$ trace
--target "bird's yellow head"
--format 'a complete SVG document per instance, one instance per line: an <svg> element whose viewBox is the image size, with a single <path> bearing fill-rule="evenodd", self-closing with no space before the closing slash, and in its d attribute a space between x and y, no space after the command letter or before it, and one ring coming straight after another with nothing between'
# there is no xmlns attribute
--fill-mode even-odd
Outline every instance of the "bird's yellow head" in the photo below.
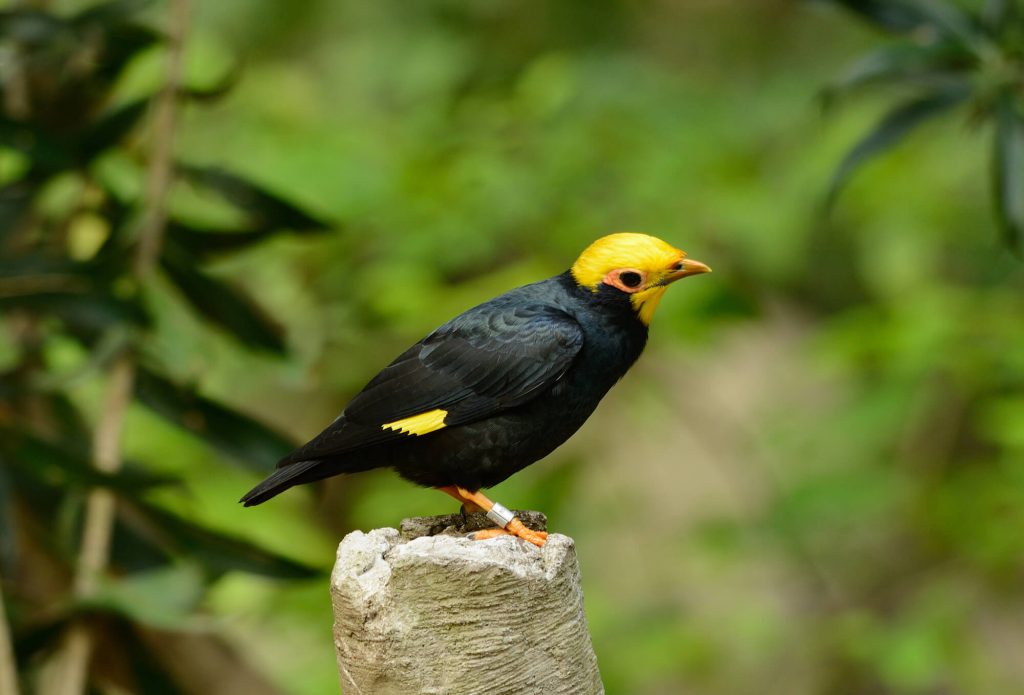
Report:
<svg viewBox="0 0 1024 695"><path fill-rule="evenodd" d="M645 325L649 325L654 312L668 285L683 277L712 271L706 264L687 259L684 252L657 238L640 233L617 233L600 238L583 251L572 267L571 272L578 285L597 293L604 284L628 294L639 318Z"/></svg>

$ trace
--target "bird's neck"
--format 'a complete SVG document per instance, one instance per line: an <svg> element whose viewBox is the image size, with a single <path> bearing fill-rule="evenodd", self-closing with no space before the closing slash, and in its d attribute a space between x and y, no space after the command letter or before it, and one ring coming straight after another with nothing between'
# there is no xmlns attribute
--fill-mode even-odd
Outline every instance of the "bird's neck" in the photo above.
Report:
<svg viewBox="0 0 1024 695"><path fill-rule="evenodd" d="M625 364L624 370L638 358L646 344L648 335L648 327L641 319L628 296L608 286L595 292L576 283L568 271L556 278L568 295L574 299L576 317L587 334L587 342L608 342L607 348L617 356L614 361Z"/></svg>
<svg viewBox="0 0 1024 695"><path fill-rule="evenodd" d="M603 283L599 284L596 290L579 285L570 270L556 277L567 292L578 299L586 306L595 308L603 316L609 319L626 324L637 323L643 327L645 334L649 320L644 321L643 309L631 301L631 296Z"/></svg>

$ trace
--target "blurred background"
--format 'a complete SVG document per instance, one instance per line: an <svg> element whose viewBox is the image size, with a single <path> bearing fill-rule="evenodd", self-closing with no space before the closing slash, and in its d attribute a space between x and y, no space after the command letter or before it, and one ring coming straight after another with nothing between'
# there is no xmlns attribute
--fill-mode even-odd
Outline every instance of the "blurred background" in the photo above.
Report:
<svg viewBox="0 0 1024 695"><path fill-rule="evenodd" d="M15 662L24 693L77 679L95 693L325 693L338 691L327 582L336 544L347 531L397 525L403 517L454 512L450 499L379 471L297 489L253 510L235 503L292 446L318 433L381 366L447 318L507 289L563 271L594 238L621 229L654 233L714 267L715 274L677 284L661 304L644 357L569 444L492 491L506 506L544 510L552 529L576 538L591 634L609 694L998 694L1024 691L1024 275L1019 259L1024 212L1024 132L1020 118L1024 24L1015 2L533 1L230 0L154 3L11 2L0 18L3 117L0 127L0 567L6 621L0 619L0 672Z"/></svg>

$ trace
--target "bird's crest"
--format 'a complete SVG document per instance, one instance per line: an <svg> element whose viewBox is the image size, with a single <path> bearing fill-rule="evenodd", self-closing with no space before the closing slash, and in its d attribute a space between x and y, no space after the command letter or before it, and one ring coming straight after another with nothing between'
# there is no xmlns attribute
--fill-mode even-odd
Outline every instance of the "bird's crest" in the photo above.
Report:
<svg viewBox="0 0 1024 695"><path fill-rule="evenodd" d="M572 267L571 271L574 278L579 285L596 291L608 272L620 268L633 268L647 272L660 272L685 257L685 253L658 238L644 234L623 232L605 236L597 240L584 250Z"/></svg>

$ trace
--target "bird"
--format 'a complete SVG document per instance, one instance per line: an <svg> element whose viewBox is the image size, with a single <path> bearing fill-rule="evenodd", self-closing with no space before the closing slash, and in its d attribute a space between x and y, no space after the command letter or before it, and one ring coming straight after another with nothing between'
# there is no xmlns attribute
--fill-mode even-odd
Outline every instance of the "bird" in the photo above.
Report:
<svg viewBox="0 0 1024 695"><path fill-rule="evenodd" d="M318 435L280 460L275 471L240 499L246 507L261 504L291 487L342 474L389 467L410 482L442 491L461 503L463 511L484 512L496 526L474 534L477 541L508 534L543 547L547 533L528 529L511 511L481 493L552 452L580 428L605 395L638 359L647 342L650 322L668 286L682 278L710 272L711 268L657 237L634 232L620 232L601 237L588 246L567 271L544 280L518 287L459 314L405 351L378 373Z"/></svg>

